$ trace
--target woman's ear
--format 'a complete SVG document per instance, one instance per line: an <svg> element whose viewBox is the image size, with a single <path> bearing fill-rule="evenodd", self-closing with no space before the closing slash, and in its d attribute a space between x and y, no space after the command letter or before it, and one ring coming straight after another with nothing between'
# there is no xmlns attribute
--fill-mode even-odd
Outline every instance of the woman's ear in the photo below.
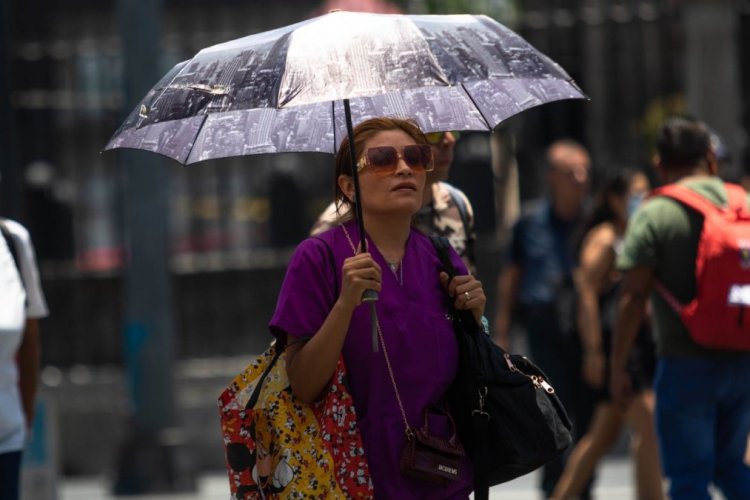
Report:
<svg viewBox="0 0 750 500"><path fill-rule="evenodd" d="M719 175L719 164L716 153L712 148L707 153L706 157L707 165L709 172L713 177Z"/></svg>
<svg viewBox="0 0 750 500"><path fill-rule="evenodd" d="M355 190L353 180L351 176L342 174L338 178L338 185L341 191L347 199L351 202L355 202Z"/></svg>

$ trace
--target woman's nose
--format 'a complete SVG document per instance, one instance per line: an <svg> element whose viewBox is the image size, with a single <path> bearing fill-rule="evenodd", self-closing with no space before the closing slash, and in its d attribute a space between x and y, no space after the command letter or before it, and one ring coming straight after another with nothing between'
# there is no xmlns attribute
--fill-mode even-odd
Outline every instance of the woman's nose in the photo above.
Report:
<svg viewBox="0 0 750 500"><path fill-rule="evenodd" d="M413 171L409 165L404 161L403 157L399 156L397 164L396 173L398 175L402 175L413 174Z"/></svg>

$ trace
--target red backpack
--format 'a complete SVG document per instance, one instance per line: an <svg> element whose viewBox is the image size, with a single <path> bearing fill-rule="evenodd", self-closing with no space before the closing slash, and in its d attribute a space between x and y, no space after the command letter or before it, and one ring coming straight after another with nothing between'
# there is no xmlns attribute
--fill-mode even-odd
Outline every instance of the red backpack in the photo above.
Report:
<svg viewBox="0 0 750 500"><path fill-rule="evenodd" d="M750 316L750 311L745 311L750 305L750 212L745 191L741 186L724 183L728 199L728 206L717 206L696 192L684 186L672 184L654 190L649 197L664 196L674 199L705 216L697 251L695 270L697 288L695 298L687 304L680 304L661 282L656 281L656 289L682 320L695 342L708 348L735 350L750 350Z"/></svg>

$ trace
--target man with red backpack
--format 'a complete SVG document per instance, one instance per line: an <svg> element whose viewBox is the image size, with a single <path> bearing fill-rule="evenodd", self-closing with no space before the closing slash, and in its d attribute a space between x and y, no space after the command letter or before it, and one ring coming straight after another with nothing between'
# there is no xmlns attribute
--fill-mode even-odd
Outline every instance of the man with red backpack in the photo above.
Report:
<svg viewBox="0 0 750 500"><path fill-rule="evenodd" d="M743 461L750 431L750 311L745 311L750 305L750 208L747 197L740 187L723 183L717 175L717 163L707 127L700 121L683 116L667 119L658 132L656 168L665 185L654 191L631 219L617 265L624 275L613 345L610 387L614 403L626 406L631 393L626 367L627 358L650 297L652 306L651 321L659 360L654 385L656 397L656 425L664 472L669 482L669 494L672 499L709 499L709 484L719 488L727 499L750 499L750 467Z"/></svg>

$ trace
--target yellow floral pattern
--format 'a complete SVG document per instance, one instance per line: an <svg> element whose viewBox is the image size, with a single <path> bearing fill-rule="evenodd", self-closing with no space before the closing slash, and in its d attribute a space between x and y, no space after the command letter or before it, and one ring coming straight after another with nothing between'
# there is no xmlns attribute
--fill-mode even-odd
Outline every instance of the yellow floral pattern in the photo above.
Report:
<svg viewBox="0 0 750 500"><path fill-rule="evenodd" d="M268 498L321 499L372 498L373 491L352 399L346 387L345 368L341 358L325 396L310 406L301 402L292 395L285 367L285 354L276 350L278 346L274 343L233 380L219 398L221 424L232 498L240 500Z"/></svg>

